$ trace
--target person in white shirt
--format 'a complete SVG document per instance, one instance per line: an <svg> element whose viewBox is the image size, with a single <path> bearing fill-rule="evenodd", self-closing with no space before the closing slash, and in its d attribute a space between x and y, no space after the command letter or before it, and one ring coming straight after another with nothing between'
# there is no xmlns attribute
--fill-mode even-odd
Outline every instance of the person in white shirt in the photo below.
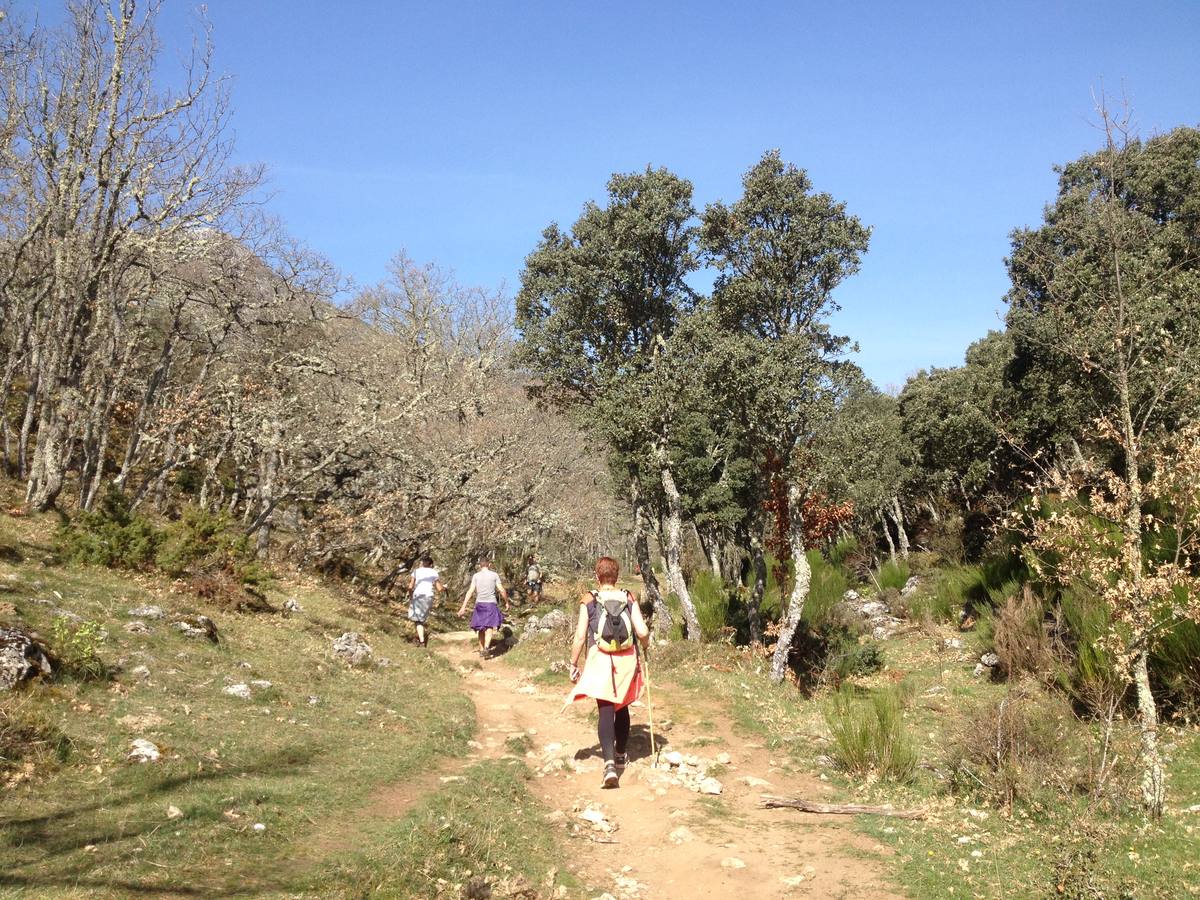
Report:
<svg viewBox="0 0 1200 900"><path fill-rule="evenodd" d="M446 590L438 571L433 565L432 556L426 555L420 559L421 565L411 573L408 586L410 597L408 617L416 626L418 642L424 647L428 646L426 623L436 595Z"/></svg>

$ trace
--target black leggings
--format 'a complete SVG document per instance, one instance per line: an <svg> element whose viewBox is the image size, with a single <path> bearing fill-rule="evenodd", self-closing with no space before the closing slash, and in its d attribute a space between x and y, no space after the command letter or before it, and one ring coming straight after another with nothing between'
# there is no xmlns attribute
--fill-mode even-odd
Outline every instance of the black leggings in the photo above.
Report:
<svg viewBox="0 0 1200 900"><path fill-rule="evenodd" d="M599 719L598 733L604 760L607 762L615 760L614 751L624 754L630 730L630 714L627 706L617 710L612 702L597 700Z"/></svg>

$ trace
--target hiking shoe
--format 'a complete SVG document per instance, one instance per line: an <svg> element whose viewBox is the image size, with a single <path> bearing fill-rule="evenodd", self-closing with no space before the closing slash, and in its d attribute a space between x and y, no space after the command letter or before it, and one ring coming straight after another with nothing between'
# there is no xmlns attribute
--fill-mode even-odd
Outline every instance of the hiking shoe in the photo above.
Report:
<svg viewBox="0 0 1200 900"><path fill-rule="evenodd" d="M611 763L606 764L602 784L602 788L617 788L619 781L619 776L615 765Z"/></svg>
<svg viewBox="0 0 1200 900"><path fill-rule="evenodd" d="M627 753L616 753L614 758L615 766L618 771L622 771L626 768L628 761L628 757Z"/></svg>

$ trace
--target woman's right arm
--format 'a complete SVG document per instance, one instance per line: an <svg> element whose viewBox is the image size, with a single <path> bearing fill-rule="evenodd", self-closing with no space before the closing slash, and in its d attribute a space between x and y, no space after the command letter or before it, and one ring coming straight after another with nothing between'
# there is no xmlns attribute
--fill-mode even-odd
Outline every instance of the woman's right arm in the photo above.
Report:
<svg viewBox="0 0 1200 900"><path fill-rule="evenodd" d="M581 598L577 623L572 645L570 678L572 682L578 680L581 657L586 640L588 621L587 601L591 596Z"/></svg>

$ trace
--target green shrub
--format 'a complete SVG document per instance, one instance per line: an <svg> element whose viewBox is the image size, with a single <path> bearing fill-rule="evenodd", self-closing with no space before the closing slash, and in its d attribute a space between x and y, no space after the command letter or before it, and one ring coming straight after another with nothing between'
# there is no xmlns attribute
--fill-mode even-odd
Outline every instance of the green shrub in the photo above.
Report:
<svg viewBox="0 0 1200 900"><path fill-rule="evenodd" d="M72 521L60 528L58 535L59 549L67 560L112 568L146 569L152 564L162 539L162 534L153 524L130 509L128 501L116 488L110 488L95 510L82 512Z"/></svg>
<svg viewBox="0 0 1200 900"><path fill-rule="evenodd" d="M709 570L700 570L695 574L689 589L701 630L701 639L707 641L720 640L726 633L725 629L729 626L730 600L729 593L722 580Z"/></svg>
<svg viewBox="0 0 1200 900"><path fill-rule="evenodd" d="M191 576L192 589L202 598L235 608L270 610L260 592L271 584L271 576L268 570L255 560L251 539L224 512L212 513L195 506L187 506L179 520L168 525L156 556L157 566L172 577Z"/></svg>
<svg viewBox="0 0 1200 900"><path fill-rule="evenodd" d="M970 590L968 598L978 605L999 605L1017 593L1023 583L1030 579L1030 574L1021 554L1015 546L1010 546L983 561L979 567L980 575L979 583Z"/></svg>
<svg viewBox="0 0 1200 900"><path fill-rule="evenodd" d="M1179 624L1163 635L1150 660L1152 678L1162 687L1162 700L1167 710L1194 721L1200 718L1200 627L1190 620Z"/></svg>
<svg viewBox="0 0 1200 900"><path fill-rule="evenodd" d="M58 661L58 673L79 681L104 680L110 672L100 656L99 647L104 638L104 631L98 623L84 620L74 624L65 617L55 617L52 626L52 649Z"/></svg>
<svg viewBox="0 0 1200 900"><path fill-rule="evenodd" d="M971 591L979 586L982 575L978 566L954 566L936 571L931 590L920 592L911 605L916 613L923 614L938 622L946 622L956 620L964 606Z"/></svg>
<svg viewBox="0 0 1200 900"><path fill-rule="evenodd" d="M909 577L909 569L907 563L902 560L886 562L880 566L875 576L878 586L881 590L892 588L899 590L903 588Z"/></svg>
<svg viewBox="0 0 1200 900"><path fill-rule="evenodd" d="M156 562L159 568L174 577L184 574L194 566L206 568L214 561L221 563L230 558L247 559L251 554L249 538L234 531L227 513L211 513L198 506L186 506L180 518L166 527L162 543L156 555Z"/></svg>
<svg viewBox="0 0 1200 900"><path fill-rule="evenodd" d="M907 561L910 573L923 579L933 578L948 565L939 553L931 551L912 551Z"/></svg>
<svg viewBox="0 0 1200 900"><path fill-rule="evenodd" d="M840 768L851 774L869 776L888 781L905 782L912 780L918 761L915 746L904 725L902 698L896 688L877 690L867 700L859 700L851 690L843 689L834 694L825 712L825 718L833 737L833 758Z"/></svg>
<svg viewBox="0 0 1200 900"><path fill-rule="evenodd" d="M861 552L860 542L854 535L848 535L839 539L829 550L828 557L830 564L841 569L845 570L848 562Z"/></svg>
<svg viewBox="0 0 1200 900"><path fill-rule="evenodd" d="M884 663L883 651L876 641L860 641L844 629L836 626L827 629L824 680L829 684L840 685L848 679L855 676L872 674L881 670Z"/></svg>
<svg viewBox="0 0 1200 900"><path fill-rule="evenodd" d="M825 559L819 551L808 551L807 558L812 571L809 595L805 603L801 621L810 628L819 628L828 620L835 605L842 600L851 583L846 573Z"/></svg>

